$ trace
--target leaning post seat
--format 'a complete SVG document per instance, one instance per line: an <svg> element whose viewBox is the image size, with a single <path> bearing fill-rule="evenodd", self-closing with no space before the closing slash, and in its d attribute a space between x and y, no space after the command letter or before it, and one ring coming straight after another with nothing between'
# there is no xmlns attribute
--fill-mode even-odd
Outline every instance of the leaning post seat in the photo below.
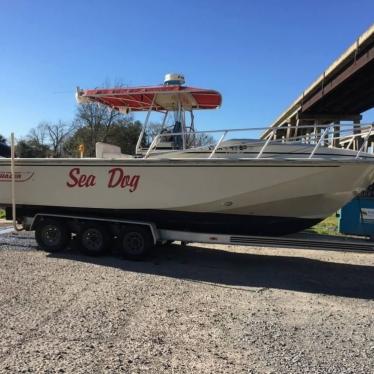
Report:
<svg viewBox="0 0 374 374"><path fill-rule="evenodd" d="M118 146L101 142L97 142L95 146L95 150L96 158L113 159L120 159L133 158L133 156L126 154L121 153L121 148Z"/></svg>

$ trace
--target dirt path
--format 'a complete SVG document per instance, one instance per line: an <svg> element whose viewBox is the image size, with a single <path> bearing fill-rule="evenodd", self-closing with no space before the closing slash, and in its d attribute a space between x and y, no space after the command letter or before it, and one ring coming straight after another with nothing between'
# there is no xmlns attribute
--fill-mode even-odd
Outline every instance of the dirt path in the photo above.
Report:
<svg viewBox="0 0 374 374"><path fill-rule="evenodd" d="M95 373L370 373L374 366L374 255L320 251L260 249L228 246L192 245L185 247L174 245L161 249L147 262L132 262L113 257L95 259L68 252L56 256L37 251L31 235L23 233L17 238L10 236L0 236L0 372Z"/></svg>

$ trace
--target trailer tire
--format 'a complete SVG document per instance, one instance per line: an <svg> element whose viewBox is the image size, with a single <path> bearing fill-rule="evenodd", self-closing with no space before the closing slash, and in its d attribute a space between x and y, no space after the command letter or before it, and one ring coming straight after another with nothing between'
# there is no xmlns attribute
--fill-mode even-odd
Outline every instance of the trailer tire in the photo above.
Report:
<svg viewBox="0 0 374 374"><path fill-rule="evenodd" d="M120 250L123 257L133 260L139 260L144 259L154 245L153 237L149 229L145 227L139 226L129 226L124 229L121 234L119 240L120 246Z"/></svg>
<svg viewBox="0 0 374 374"><path fill-rule="evenodd" d="M61 251L66 247L68 243L70 238L70 234L63 222L53 219L48 218L40 221L37 226L35 230L35 238L39 247L43 250L47 251L52 253Z"/></svg>
<svg viewBox="0 0 374 374"><path fill-rule="evenodd" d="M111 242L111 237L108 231L104 225L94 224L88 224L83 226L77 237L80 250L83 253L90 256L98 256L102 255L107 252L110 246Z"/></svg>

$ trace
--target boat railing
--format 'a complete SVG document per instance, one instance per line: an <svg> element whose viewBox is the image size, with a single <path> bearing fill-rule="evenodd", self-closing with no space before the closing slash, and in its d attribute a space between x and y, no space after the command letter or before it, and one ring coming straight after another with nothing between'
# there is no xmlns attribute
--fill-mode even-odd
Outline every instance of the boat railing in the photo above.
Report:
<svg viewBox="0 0 374 374"><path fill-rule="evenodd" d="M314 157L320 147L351 149L354 143L352 158L359 158L362 152L367 152L370 136L374 134L373 129L374 123L368 124L360 124L360 129L352 128L352 124L341 124L315 125L312 132L308 132L312 126L302 125L273 128L266 139L256 139L262 146L255 158L260 160L266 151L270 144L284 143L291 144L293 143L314 145L309 154L306 158L311 159ZM194 131L193 133L179 132L173 132L161 133L155 136L143 157L147 158L154 152L158 152L157 148L164 137L175 137L179 136L184 138L192 134L195 138L199 134L214 136L221 134L217 141L213 141L207 144L197 146L192 144L190 147L183 149L203 150L212 150L207 158L213 158L217 151L229 134L238 133L258 133L269 129L262 127L253 127L249 128L227 129L214 130ZM302 134L290 137L284 136L279 136L278 132L293 131L298 132L299 130ZM181 149L170 149L166 152L180 152Z"/></svg>

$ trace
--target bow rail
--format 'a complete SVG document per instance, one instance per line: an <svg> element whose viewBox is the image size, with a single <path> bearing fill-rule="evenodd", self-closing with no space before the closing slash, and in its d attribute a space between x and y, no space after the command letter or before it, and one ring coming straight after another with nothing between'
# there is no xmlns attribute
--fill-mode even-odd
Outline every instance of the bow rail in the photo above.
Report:
<svg viewBox="0 0 374 374"><path fill-rule="evenodd" d="M354 153L354 158L359 158L362 152L367 152L370 138L374 134L373 129L374 123L369 124L362 124L358 133L356 129L352 129L352 124L340 124L339 130L336 130L336 124L322 125L318 125L314 126L314 130L298 136L288 137L283 136L279 139L277 132L282 130L284 133L284 128L275 128L271 129L271 135L265 140L249 138L254 141L258 140L258 145L262 145L258 153L255 158L260 160L270 145L286 143L289 144L303 144L314 145L307 158L312 160L319 148L323 147L343 149L351 149ZM237 133L244 134L250 133L254 134L269 128L259 127L254 127L250 128L195 131L193 133L179 132L169 132L161 133L155 136L148 148L144 149L145 153L143 158L147 158L154 152L161 152L157 148L162 142L162 138L173 138L180 137L185 139L184 144L187 138L188 147L183 144L183 150L212 150L208 157L212 159L228 135ZM197 138L200 135L210 135L211 141L203 145L198 145ZM311 126L288 126L287 129L296 129L299 131L305 129L310 130ZM180 152L181 148L176 148L163 151L168 153L173 152ZM214 135L222 134L216 141L213 139Z"/></svg>

